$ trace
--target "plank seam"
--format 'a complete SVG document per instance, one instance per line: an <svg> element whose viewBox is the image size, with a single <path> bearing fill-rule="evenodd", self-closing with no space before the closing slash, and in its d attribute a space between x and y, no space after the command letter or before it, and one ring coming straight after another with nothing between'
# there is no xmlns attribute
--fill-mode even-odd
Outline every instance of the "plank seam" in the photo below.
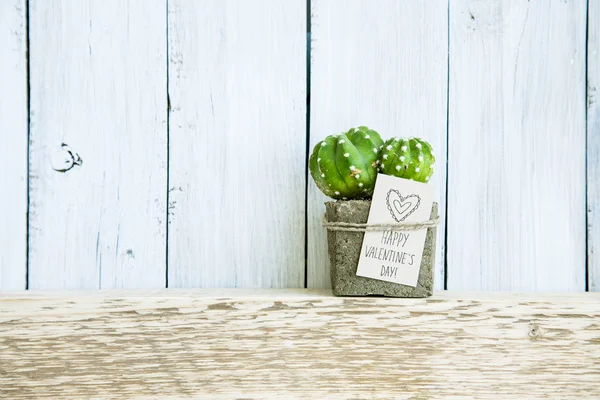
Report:
<svg viewBox="0 0 600 400"><path fill-rule="evenodd" d="M169 43L169 0L165 0L166 14L165 18L166 20L166 77L167 110L166 121L166 132L167 136L166 141L167 152L166 159L166 189L165 220L165 288L169 288L169 230L170 188L170 121L171 107L169 91L169 78L170 74L169 67L170 62Z"/></svg>
<svg viewBox="0 0 600 400"><path fill-rule="evenodd" d="M585 249L585 271L584 275L585 285L585 291L590 292L590 265L589 267L590 259L589 254L590 250L589 233L590 235L589 224L589 213L588 209L589 205L588 191L588 187L590 184L588 172L588 155L589 151L588 146L588 111L589 107L588 100L588 91L589 87L588 76L588 55L589 49L588 45L589 41L589 0L586 0L586 28L585 42L584 65L585 70L584 74L585 88L584 92L585 114L585 133L584 141L586 150L584 155L585 173L585 195L584 199L585 209Z"/></svg>
<svg viewBox="0 0 600 400"><path fill-rule="evenodd" d="M449 171L449 113L450 91L450 0L447 0L447 62L446 111L446 156L445 173L446 177L445 188L445 209L444 220L445 218L444 227L444 250L443 254L444 258L444 282L443 286L444 290L448 290L448 198L449 184L448 186L449 179L448 175Z"/></svg>
<svg viewBox="0 0 600 400"><path fill-rule="evenodd" d="M30 248L30 181L30 175L31 161L30 156L31 124L31 99L30 68L30 25L29 21L30 15L30 0L25 0L25 30L26 35L25 39L26 43L26 70L27 112L27 140L26 153L27 163L27 177L26 188L27 194L26 198L27 203L26 208L26 231L25 262L26 266L25 271L25 290L29 289L29 267L30 262L29 258Z"/></svg>
<svg viewBox="0 0 600 400"><path fill-rule="evenodd" d="M306 43L306 121L306 144L305 167L305 194L304 202L305 210L304 221L305 225L304 238L304 259L305 263L304 268L304 288L308 288L308 212L308 189L310 180L308 166L308 162L310 155L310 88L311 84L310 80L311 46L310 34L311 30L311 0L306 0L307 14L307 29L305 41Z"/></svg>

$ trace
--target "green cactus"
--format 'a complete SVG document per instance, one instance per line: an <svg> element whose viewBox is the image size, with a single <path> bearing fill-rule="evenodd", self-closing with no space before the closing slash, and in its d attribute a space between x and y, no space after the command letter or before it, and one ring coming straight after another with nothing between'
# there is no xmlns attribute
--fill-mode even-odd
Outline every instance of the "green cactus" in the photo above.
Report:
<svg viewBox="0 0 600 400"><path fill-rule="evenodd" d="M368 198L372 195L376 178L379 152L383 141L378 133L364 126L351 129L346 133L328 136L325 140L316 145L309 160L309 168L312 176L317 186L325 195L335 199L353 199Z"/></svg>
<svg viewBox="0 0 600 400"><path fill-rule="evenodd" d="M399 138L392 138L384 143L382 147L379 162L379 172L389 175L421 182L428 182L434 171L435 158L432 150L432 146L425 140L418 138L411 138L407 139Z"/></svg>

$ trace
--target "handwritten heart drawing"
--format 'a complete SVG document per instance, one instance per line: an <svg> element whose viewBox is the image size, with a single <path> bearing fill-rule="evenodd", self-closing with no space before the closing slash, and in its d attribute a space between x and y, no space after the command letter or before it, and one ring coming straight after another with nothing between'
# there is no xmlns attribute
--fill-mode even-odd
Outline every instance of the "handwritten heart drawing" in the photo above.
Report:
<svg viewBox="0 0 600 400"><path fill-rule="evenodd" d="M398 190L390 189L388 192L386 199L387 206L390 213L396 222L402 222L418 208L421 200L419 195L413 194L402 197Z"/></svg>

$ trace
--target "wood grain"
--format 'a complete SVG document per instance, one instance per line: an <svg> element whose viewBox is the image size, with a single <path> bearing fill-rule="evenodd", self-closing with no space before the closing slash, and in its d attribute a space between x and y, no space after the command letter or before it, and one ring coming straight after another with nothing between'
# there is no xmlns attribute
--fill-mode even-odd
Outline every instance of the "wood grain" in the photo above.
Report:
<svg viewBox="0 0 600 400"><path fill-rule="evenodd" d="M0 190L2 194L0 201L0 290L21 290L26 288L27 198L27 156L28 138L26 45L27 44L25 0L0 1L0 178Z"/></svg>
<svg viewBox="0 0 600 400"><path fill-rule="evenodd" d="M586 3L581 1L530 2L526 0L480 1L450 0L450 57L448 234L448 289L452 290L585 291L585 67Z"/></svg>
<svg viewBox="0 0 600 400"><path fill-rule="evenodd" d="M437 189L441 221L445 220L446 109L447 91L447 2L440 0L423 2L386 0L375 3L367 0L312 0L312 17L310 149L326 136L344 131L363 124L377 131L386 139L395 136L424 138L431 143L435 151L437 169L431 182ZM308 218L308 287L330 288L325 229L321 226L326 198L309 177ZM437 288L444 288L445 223L438 226L435 284Z"/></svg>
<svg viewBox="0 0 600 400"><path fill-rule="evenodd" d="M116 0L95 0L80 2L55 0L51 1L31 1L30 10L31 41L31 70L30 287L35 289L104 288L149 288L165 286L166 266L166 212L167 180L166 5L164 0L134 0L127 2ZM65 172L56 171L70 156L62 142L81 157L83 163Z"/></svg>
<svg viewBox="0 0 600 400"><path fill-rule="evenodd" d="M304 0L283 1L275 0L248 1L226 0L171 0L169 4L169 80L170 112L169 248L168 287L304 287L306 99L306 4Z"/></svg>
<svg viewBox="0 0 600 400"><path fill-rule="evenodd" d="M326 292L301 290L245 291L199 290L173 290L152 292L22 293L0 295L0 398L36 398L345 398L415 398L591 399L600 397L600 293L522 295L518 294L442 293L428 299L336 298Z"/></svg>
<svg viewBox="0 0 600 400"><path fill-rule="evenodd" d="M587 213L588 273L589 291L600 291L600 53L600 3L592 0L588 5L588 35L587 58L587 189Z"/></svg>

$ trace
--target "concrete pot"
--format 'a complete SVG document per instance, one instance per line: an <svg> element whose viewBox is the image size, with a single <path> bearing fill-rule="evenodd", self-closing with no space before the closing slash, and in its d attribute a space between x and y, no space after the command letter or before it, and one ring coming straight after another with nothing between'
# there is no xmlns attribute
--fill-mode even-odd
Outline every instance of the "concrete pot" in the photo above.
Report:
<svg viewBox="0 0 600 400"><path fill-rule="evenodd" d="M424 247L424 251L418 279L418 285L414 287L362 277L356 276L357 269L364 233L360 232L338 231L328 230L328 247L331 281L334 296L375 296L406 297L428 297L433 294L436 241L436 228L428 228ZM326 202L326 218L328 222L367 223L370 206L370 200L350 200L348 201L336 201ZM438 217L438 203L433 203L431 218Z"/></svg>

